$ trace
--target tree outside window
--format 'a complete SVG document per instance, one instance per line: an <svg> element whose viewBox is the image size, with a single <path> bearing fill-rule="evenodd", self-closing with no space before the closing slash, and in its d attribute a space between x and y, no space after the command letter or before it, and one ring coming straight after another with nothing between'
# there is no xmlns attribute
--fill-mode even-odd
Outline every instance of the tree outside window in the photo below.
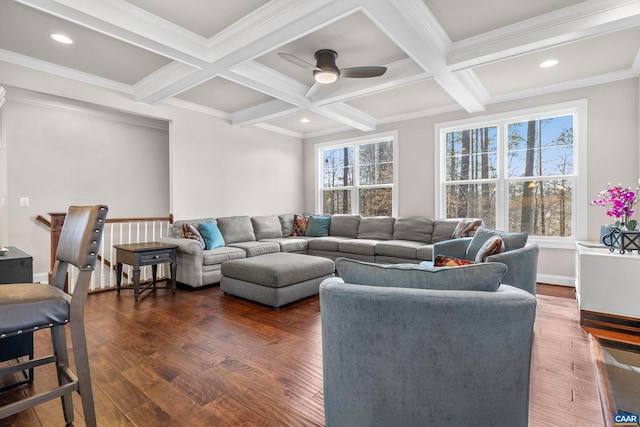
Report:
<svg viewBox="0 0 640 427"><path fill-rule="evenodd" d="M366 216L384 216L393 214L394 160L394 139L387 137L380 140L354 143L345 145L330 147L324 147L318 151L322 162L321 174L323 179L321 192L322 213L327 214L349 214L356 213Z"/></svg>
<svg viewBox="0 0 640 427"><path fill-rule="evenodd" d="M487 126L441 132L444 159L443 188L446 217L474 217L483 218L485 226L525 232L535 236L568 237L573 235L574 190L577 177L574 168L575 147L574 142L574 114L546 117L542 116L520 121L501 120Z"/></svg>

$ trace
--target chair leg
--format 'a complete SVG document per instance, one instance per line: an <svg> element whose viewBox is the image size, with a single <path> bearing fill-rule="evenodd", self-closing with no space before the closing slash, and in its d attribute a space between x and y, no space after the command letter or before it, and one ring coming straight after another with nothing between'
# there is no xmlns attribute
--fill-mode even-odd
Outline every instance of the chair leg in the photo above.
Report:
<svg viewBox="0 0 640 427"><path fill-rule="evenodd" d="M83 322L70 322L70 329L77 376L78 378L78 392L81 397L85 422L87 427L96 427L97 423L96 418L89 365L87 345Z"/></svg>
<svg viewBox="0 0 640 427"><path fill-rule="evenodd" d="M64 374L62 370L69 366L69 363L65 330L64 326L56 326L51 328L52 341L54 354L57 358L56 367L59 385L61 386L70 382ZM72 391L68 391L70 392L61 396L64 417L67 424L71 424L74 419Z"/></svg>

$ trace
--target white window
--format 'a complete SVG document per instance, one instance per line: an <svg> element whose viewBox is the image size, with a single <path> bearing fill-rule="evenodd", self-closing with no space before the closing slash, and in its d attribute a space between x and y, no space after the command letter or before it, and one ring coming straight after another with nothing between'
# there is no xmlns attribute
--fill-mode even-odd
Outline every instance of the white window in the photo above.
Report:
<svg viewBox="0 0 640 427"><path fill-rule="evenodd" d="M317 184L317 211L326 214L359 214L363 216L392 216L396 211L396 198L394 189L396 180L397 136L394 132L360 138L316 144Z"/></svg>
<svg viewBox="0 0 640 427"><path fill-rule="evenodd" d="M583 159L585 150L581 148L581 142L586 145L586 101L575 102L445 124L436 126L437 188L437 208L441 215L448 217L480 217L488 227L511 231L524 231L542 241L572 241L585 234L584 218L580 217L580 206L586 206L586 198L578 180L585 163Z"/></svg>

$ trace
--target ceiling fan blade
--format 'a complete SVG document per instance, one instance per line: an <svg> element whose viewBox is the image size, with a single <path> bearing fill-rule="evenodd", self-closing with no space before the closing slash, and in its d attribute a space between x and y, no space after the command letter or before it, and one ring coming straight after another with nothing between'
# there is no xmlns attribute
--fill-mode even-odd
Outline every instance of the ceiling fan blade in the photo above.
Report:
<svg viewBox="0 0 640 427"><path fill-rule="evenodd" d="M381 76L386 72L387 68L382 66L363 66L359 67L345 68L340 70L340 77L347 78L365 78Z"/></svg>
<svg viewBox="0 0 640 427"><path fill-rule="evenodd" d="M278 53L279 56L284 59L298 66L308 70L320 70L319 68L312 64L308 62L293 55L286 53Z"/></svg>

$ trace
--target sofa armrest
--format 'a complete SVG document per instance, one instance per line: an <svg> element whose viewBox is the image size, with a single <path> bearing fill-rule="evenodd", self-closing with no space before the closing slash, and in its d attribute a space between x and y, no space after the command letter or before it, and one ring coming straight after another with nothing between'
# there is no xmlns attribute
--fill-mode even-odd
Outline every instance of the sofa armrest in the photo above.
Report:
<svg viewBox="0 0 640 427"><path fill-rule="evenodd" d="M453 239L435 243L433 247L433 260L438 255L444 255L461 259L465 259L466 251L473 237L466 237L464 238Z"/></svg>
<svg viewBox="0 0 640 427"><path fill-rule="evenodd" d="M534 295L536 294L537 272L537 266L539 251L539 245L534 242L529 242L522 248L516 249L487 257L487 262L499 262L505 264L508 268L507 272L503 278L502 283L514 286L524 290Z"/></svg>
<svg viewBox="0 0 640 427"><path fill-rule="evenodd" d="M178 246L177 251L180 252L196 255L202 255L203 251L202 246L196 241L192 239L171 237L163 237L159 240L164 243L174 244Z"/></svg>

